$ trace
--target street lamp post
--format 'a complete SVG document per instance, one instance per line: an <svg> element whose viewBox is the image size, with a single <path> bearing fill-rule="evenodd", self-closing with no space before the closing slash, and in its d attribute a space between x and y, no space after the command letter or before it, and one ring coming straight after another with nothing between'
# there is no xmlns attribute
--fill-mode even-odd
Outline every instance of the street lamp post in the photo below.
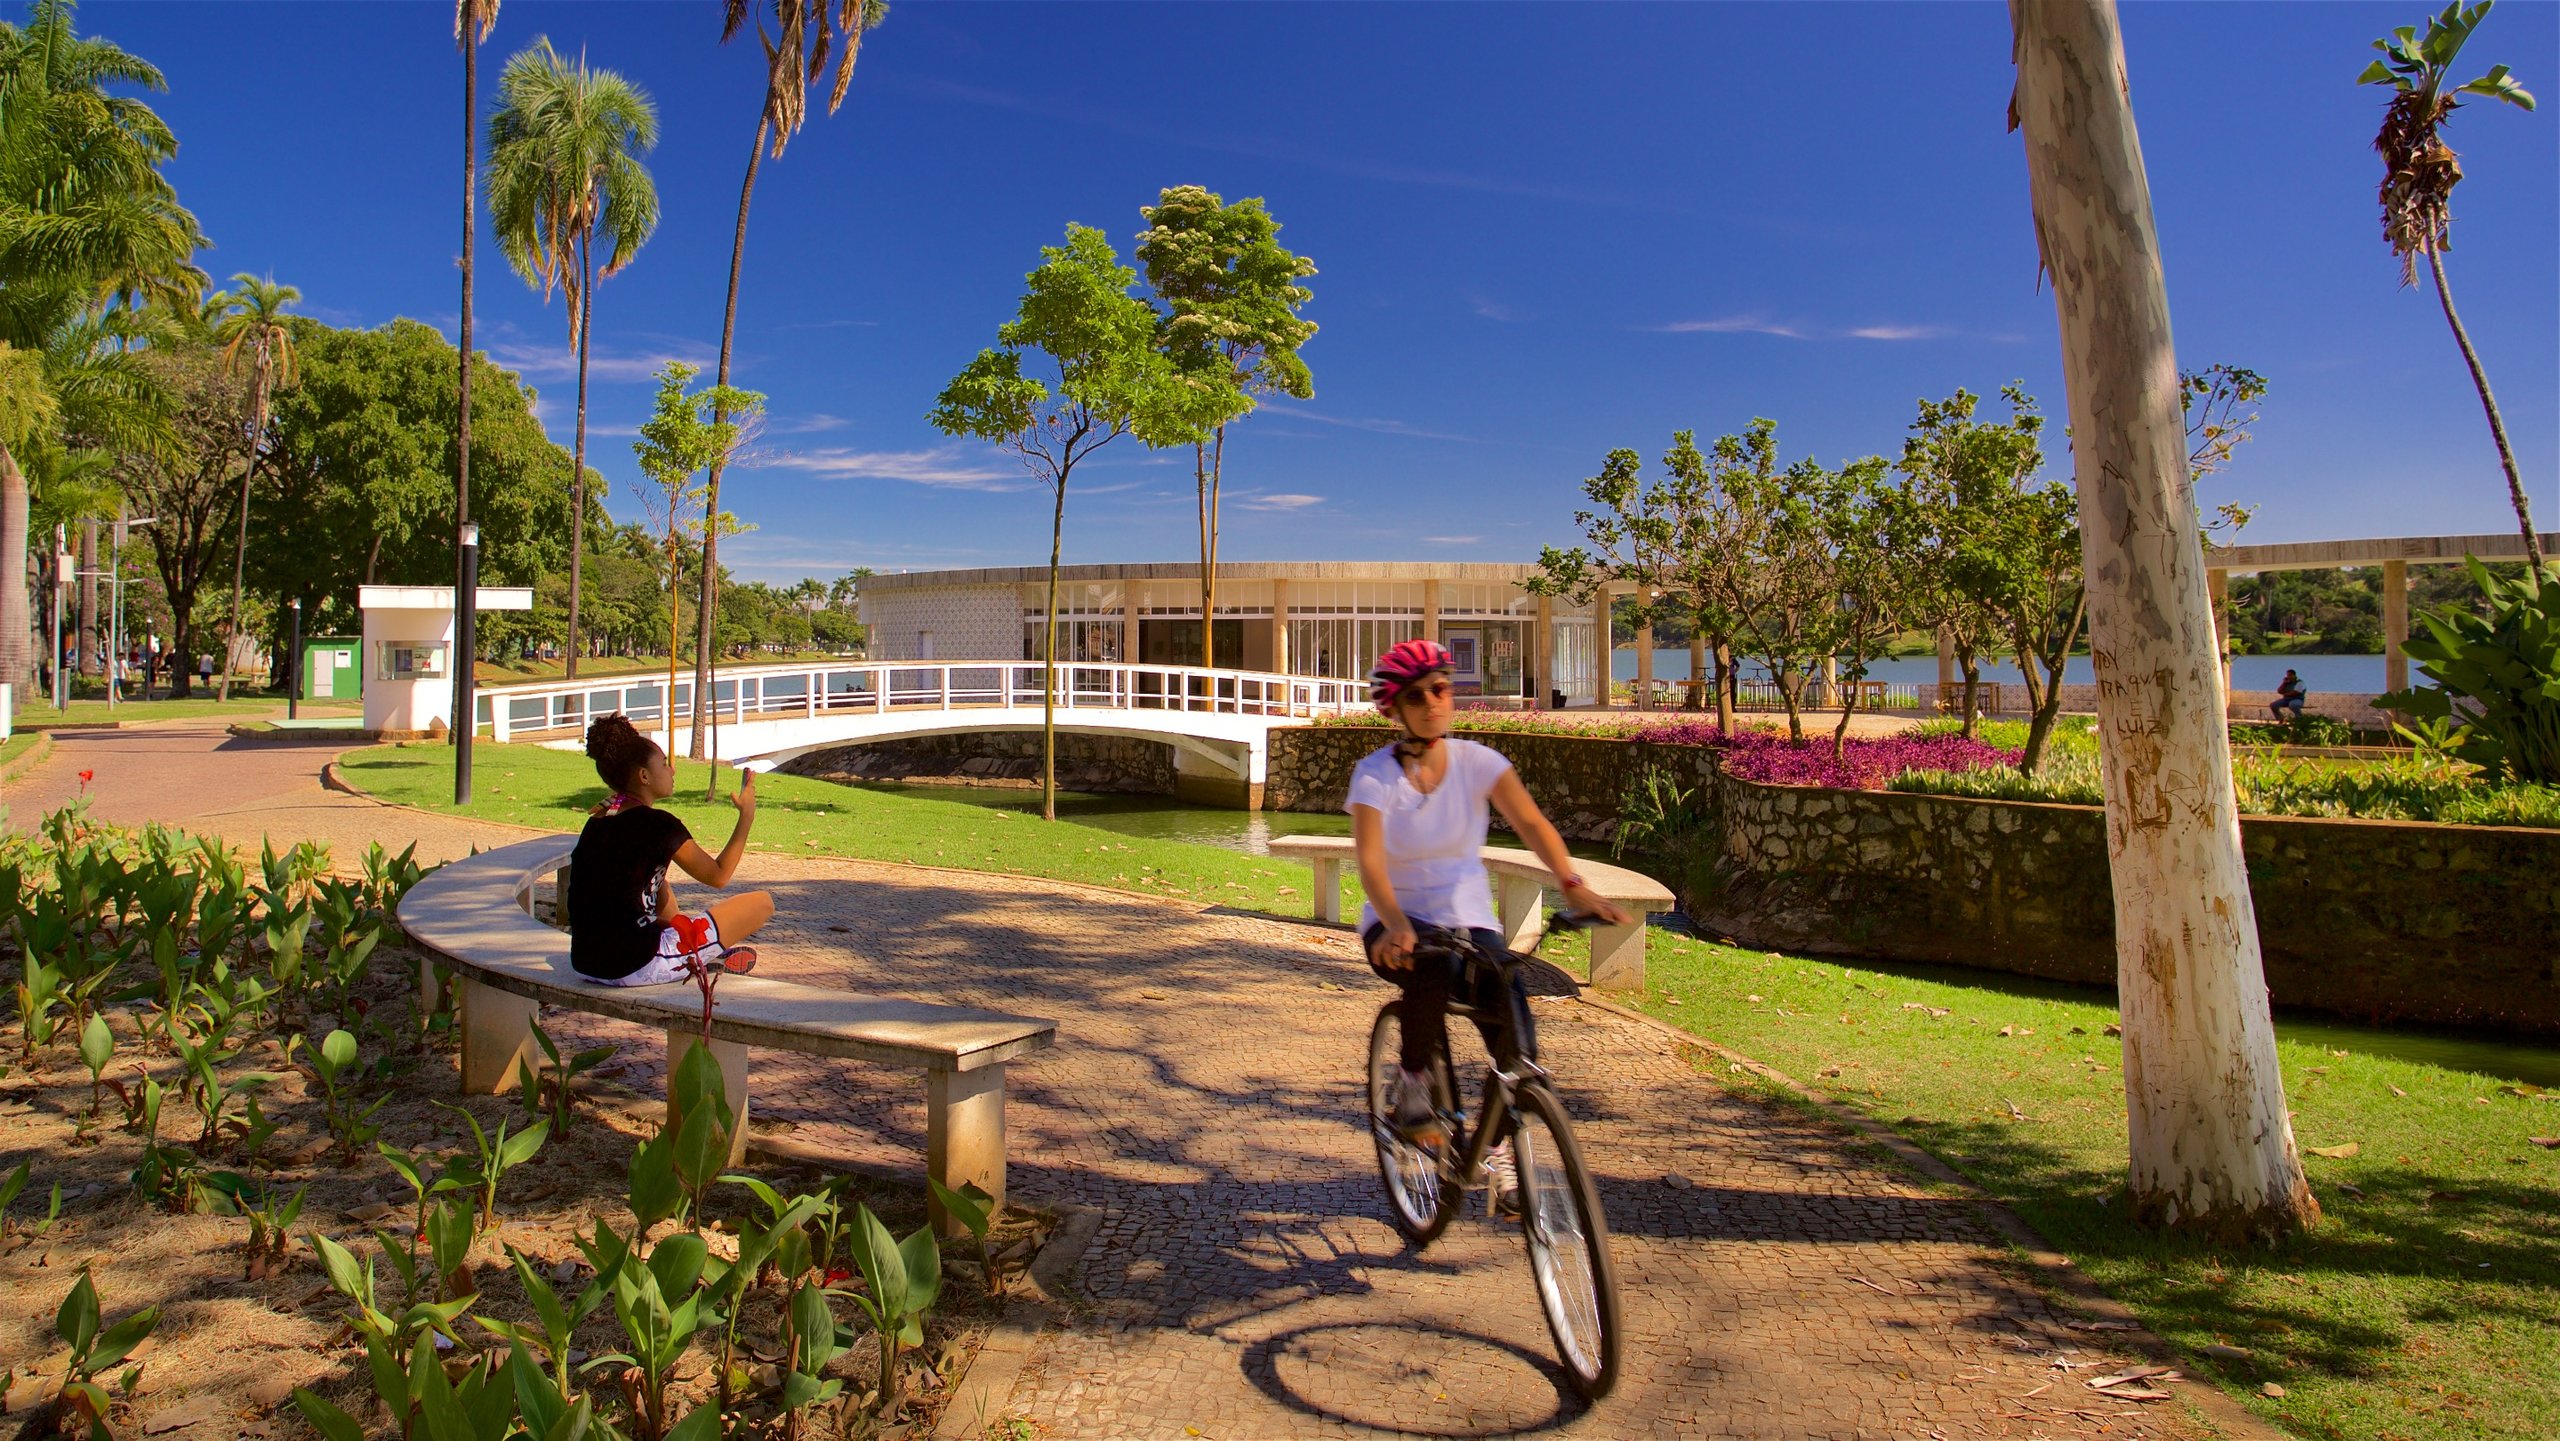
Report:
<svg viewBox="0 0 2560 1441"><path fill-rule="evenodd" d="M459 526L460 586L455 599L456 633L451 662L456 668L454 689L455 710L450 729L456 745L455 780L455 804L467 805L472 799L472 750L476 727L476 702L474 694L476 643L476 590L479 555L479 527L469 523Z"/></svg>
<svg viewBox="0 0 2560 1441"><path fill-rule="evenodd" d="M288 655L287 678L288 720L298 719L298 701L301 684L300 670L302 661L302 606L299 597L289 599L291 643Z"/></svg>
<svg viewBox="0 0 2560 1441"><path fill-rule="evenodd" d="M121 545L128 529L151 526L156 523L157 517L129 518L119 516L112 527L110 555L110 632L107 659L107 703L110 710L117 704L123 674L123 611L121 600L123 581L120 556ZM144 699L148 698L147 682Z"/></svg>

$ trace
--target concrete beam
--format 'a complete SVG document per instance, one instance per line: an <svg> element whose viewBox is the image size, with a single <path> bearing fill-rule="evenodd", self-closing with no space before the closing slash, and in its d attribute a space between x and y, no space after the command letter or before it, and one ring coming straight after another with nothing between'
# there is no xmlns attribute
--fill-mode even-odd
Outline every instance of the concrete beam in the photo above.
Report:
<svg viewBox="0 0 2560 1441"><path fill-rule="evenodd" d="M2486 561L2521 561L2525 555L2520 533L2506 532L2489 535L2378 538L2219 547L2210 552L2207 565L2214 570L2242 573L2381 565L2393 561L2415 564L2458 564L2471 555ZM2560 533L2543 533L2540 538L2546 555L2560 551Z"/></svg>
<svg viewBox="0 0 2560 1441"><path fill-rule="evenodd" d="M2386 690L2395 692L2407 689L2409 684L2409 666L2403 646L2408 634L2409 619L2408 610L2409 582L2406 561L2387 561L2383 567L2382 605L2385 647Z"/></svg>

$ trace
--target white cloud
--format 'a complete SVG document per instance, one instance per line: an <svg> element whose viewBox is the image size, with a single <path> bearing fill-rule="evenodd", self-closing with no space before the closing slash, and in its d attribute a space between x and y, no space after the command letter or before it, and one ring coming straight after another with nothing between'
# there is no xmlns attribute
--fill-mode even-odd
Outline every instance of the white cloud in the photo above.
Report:
<svg viewBox="0 0 2560 1441"><path fill-rule="evenodd" d="M1396 420L1329 416L1295 406L1283 407L1275 405L1266 412L1272 417L1306 420L1328 425L1402 437L1465 443L1473 443L1472 437L1434 431Z"/></svg>
<svg viewBox="0 0 2560 1441"><path fill-rule="evenodd" d="M1433 535L1420 538L1426 543L1445 545L1462 545L1479 543L1484 537L1476 535L1443 536Z"/></svg>
<svg viewBox="0 0 2560 1441"><path fill-rule="evenodd" d="M900 481L938 488L994 493L1016 492L1029 489L1033 483L1018 470L987 465L966 459L953 447L911 451L865 451L832 446L818 449L758 451L748 456L740 468L796 470L830 479L871 479Z"/></svg>
<svg viewBox="0 0 2560 1441"><path fill-rule="evenodd" d="M1482 318L1498 322L1512 322L1517 320L1517 314L1509 308L1479 293L1469 292L1466 298L1474 314Z"/></svg>
<svg viewBox="0 0 2560 1441"><path fill-rule="evenodd" d="M702 347L689 345L635 354L613 353L590 346L587 369L590 383L647 382L668 360L682 361L707 371L716 364L716 353ZM576 356L566 346L504 342L489 345L490 360L528 380L575 382L578 373Z"/></svg>
<svg viewBox="0 0 2560 1441"><path fill-rule="evenodd" d="M1273 493L1240 498L1239 503L1243 508L1259 511L1291 512L1322 504L1325 497L1294 493Z"/></svg>
<svg viewBox="0 0 2560 1441"><path fill-rule="evenodd" d="M1698 333L1757 333L1795 339L1807 338L1800 329L1754 316L1736 316L1709 320L1680 321L1654 327L1658 332L1675 334Z"/></svg>
<svg viewBox="0 0 2560 1441"><path fill-rule="evenodd" d="M829 431L843 428L852 423L846 418L824 413L814 413L804 417L781 419L768 418L765 428L768 434L791 434Z"/></svg>
<svg viewBox="0 0 2560 1441"><path fill-rule="evenodd" d="M1884 341L1898 341L1936 338L1950 334L1944 327L1882 324L1856 328L1848 332L1853 338Z"/></svg>

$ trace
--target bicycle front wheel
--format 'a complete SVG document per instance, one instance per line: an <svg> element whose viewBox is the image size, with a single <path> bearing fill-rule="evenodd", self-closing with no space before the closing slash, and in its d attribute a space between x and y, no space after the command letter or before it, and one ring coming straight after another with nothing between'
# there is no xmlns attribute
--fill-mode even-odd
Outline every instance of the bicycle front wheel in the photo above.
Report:
<svg viewBox="0 0 2560 1441"><path fill-rule="evenodd" d="M1463 1190L1447 1183L1443 1156L1412 1143L1396 1128L1394 1117L1403 1016L1401 1000L1383 1006L1373 1026L1367 1061L1367 1098L1370 1125L1394 1224L1416 1249L1426 1246L1446 1228L1461 1206ZM1432 1071L1435 1108L1447 1117L1457 1112L1455 1076L1444 1051ZM1448 1154L1456 1154L1464 1139L1453 1125Z"/></svg>
<svg viewBox="0 0 2560 1441"><path fill-rule="evenodd" d="M1597 1400L1612 1390L1618 1375L1621 1345L1620 1301L1600 1202L1560 1101L1546 1085L1533 1081L1518 1088L1513 1147L1529 1260L1540 1301L1573 1389L1587 1399Z"/></svg>

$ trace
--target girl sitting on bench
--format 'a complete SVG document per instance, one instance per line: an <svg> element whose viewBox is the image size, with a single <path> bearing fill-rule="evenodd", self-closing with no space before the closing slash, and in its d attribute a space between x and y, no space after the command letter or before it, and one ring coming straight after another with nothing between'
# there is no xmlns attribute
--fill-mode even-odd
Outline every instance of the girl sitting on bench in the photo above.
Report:
<svg viewBox="0 0 2560 1441"><path fill-rule="evenodd" d="M745 974L757 963L754 949L739 944L769 922L775 908L769 892L755 891L723 899L698 917L678 911L666 869L671 861L700 883L724 890L738 870L755 814L754 774L746 771L732 799L738 814L732 834L716 859L699 847L682 821L657 805L675 792L673 767L665 754L618 712L593 722L584 747L612 794L587 820L571 857L568 909L571 967L591 982L622 986L644 986L692 979L706 967Z"/></svg>

